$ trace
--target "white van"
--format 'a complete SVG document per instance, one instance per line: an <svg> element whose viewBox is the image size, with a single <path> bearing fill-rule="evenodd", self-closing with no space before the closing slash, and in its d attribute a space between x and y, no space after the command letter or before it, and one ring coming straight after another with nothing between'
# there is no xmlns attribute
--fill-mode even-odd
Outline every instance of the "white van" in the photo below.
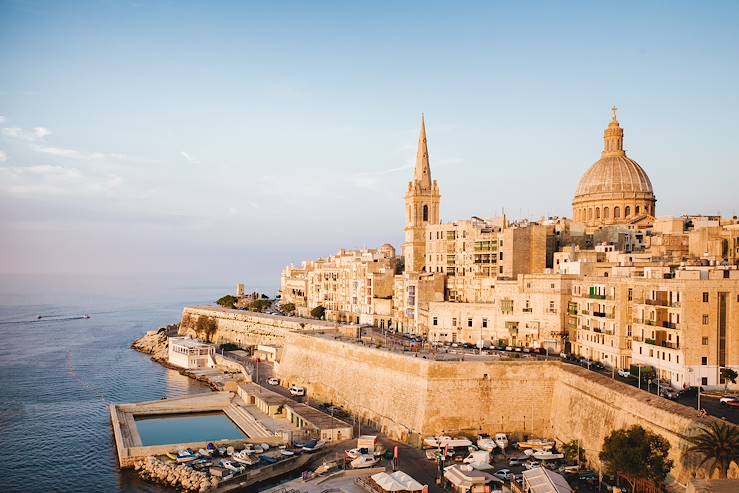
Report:
<svg viewBox="0 0 739 493"><path fill-rule="evenodd" d="M294 396L304 396L305 394L305 388L298 386L294 385L289 388L289 392Z"/></svg>

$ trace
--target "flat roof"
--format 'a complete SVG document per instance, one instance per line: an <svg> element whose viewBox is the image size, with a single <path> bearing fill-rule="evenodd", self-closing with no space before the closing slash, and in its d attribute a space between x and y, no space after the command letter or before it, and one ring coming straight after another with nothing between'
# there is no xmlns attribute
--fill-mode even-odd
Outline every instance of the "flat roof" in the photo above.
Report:
<svg viewBox="0 0 739 493"><path fill-rule="evenodd" d="M187 337L169 337L169 341L180 346L183 346L192 349L209 348L214 346L211 344L205 343L196 339L192 339Z"/></svg>
<svg viewBox="0 0 739 493"><path fill-rule="evenodd" d="M541 467L537 467L529 470L523 471L522 475L529 486L531 493L569 493L573 491L563 476L557 473Z"/></svg>
<svg viewBox="0 0 739 493"><path fill-rule="evenodd" d="M287 405L291 406L297 402L280 394L254 383L240 383L239 386L247 393L255 396L269 405Z"/></svg>
<svg viewBox="0 0 739 493"><path fill-rule="evenodd" d="M335 429L351 427L352 425L331 416L319 410L304 404L292 401L289 405L293 412L305 420L322 430Z"/></svg>

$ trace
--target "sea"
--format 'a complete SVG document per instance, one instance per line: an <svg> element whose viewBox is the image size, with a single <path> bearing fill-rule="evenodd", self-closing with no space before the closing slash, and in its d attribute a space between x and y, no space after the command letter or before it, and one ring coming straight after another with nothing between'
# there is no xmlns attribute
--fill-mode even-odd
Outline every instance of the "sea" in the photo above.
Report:
<svg viewBox="0 0 739 493"><path fill-rule="evenodd" d="M154 400L210 391L205 385L152 362L149 356L130 349L131 343L147 331L179 321L184 306L209 303L234 290L235 284L217 283L199 284L186 278L175 281L166 276L0 276L0 451L0 492L163 492L171 490L140 480L133 471L119 471L110 421L109 404ZM274 295L275 287L250 286L256 290Z"/></svg>

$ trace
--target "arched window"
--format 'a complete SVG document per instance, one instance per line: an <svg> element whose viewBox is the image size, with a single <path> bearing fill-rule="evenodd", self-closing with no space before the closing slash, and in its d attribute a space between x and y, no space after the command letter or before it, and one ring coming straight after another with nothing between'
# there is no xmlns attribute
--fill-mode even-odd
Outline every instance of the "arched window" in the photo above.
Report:
<svg viewBox="0 0 739 493"><path fill-rule="evenodd" d="M630 217L631 213L631 209L630 206L626 206L625 209L624 217Z"/></svg>
<svg viewBox="0 0 739 493"><path fill-rule="evenodd" d="M428 205L424 205L423 208L423 220L424 222L428 222Z"/></svg>
<svg viewBox="0 0 739 493"><path fill-rule="evenodd" d="M600 209L601 208L597 207L595 209L595 217L596 219L600 219Z"/></svg>
<svg viewBox="0 0 739 493"><path fill-rule="evenodd" d="M593 211L591 207L589 210L588 208L588 220L591 220L592 219L592 215Z"/></svg>
<svg viewBox="0 0 739 493"><path fill-rule="evenodd" d="M639 215L640 213L640 206L637 205L635 208L635 215Z"/></svg>
<svg viewBox="0 0 739 493"><path fill-rule="evenodd" d="M620 209L617 205L615 208L614 206L614 218L616 219L620 218Z"/></svg>
<svg viewBox="0 0 739 493"><path fill-rule="evenodd" d="M610 213L609 209L608 207L604 207L603 211L603 215L605 219L609 219Z"/></svg>

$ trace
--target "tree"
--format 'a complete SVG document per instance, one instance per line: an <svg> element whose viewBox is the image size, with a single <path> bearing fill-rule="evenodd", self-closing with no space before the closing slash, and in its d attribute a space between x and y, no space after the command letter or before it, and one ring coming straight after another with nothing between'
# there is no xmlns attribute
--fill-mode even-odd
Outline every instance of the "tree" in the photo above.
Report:
<svg viewBox="0 0 739 493"><path fill-rule="evenodd" d="M703 456L703 460L699 463L699 468L710 461L709 476L713 473L714 469L719 469L719 478L725 479L732 461L739 463L739 428L731 424L719 422L713 422L706 428L701 428L697 435L689 439L692 444L686 451L696 453Z"/></svg>
<svg viewBox="0 0 739 493"><path fill-rule="evenodd" d="M248 309L256 312L262 312L271 305L271 301L264 299L255 299L249 304Z"/></svg>
<svg viewBox="0 0 739 493"><path fill-rule="evenodd" d="M586 462L585 459L585 450L579 446L579 440L573 440L562 445L562 451L564 455L566 460L570 463L577 463L578 465L582 465Z"/></svg>
<svg viewBox="0 0 739 493"><path fill-rule="evenodd" d="M323 319L325 315L325 309L323 306L319 305L310 310L310 315L314 318L319 319Z"/></svg>
<svg viewBox="0 0 739 493"><path fill-rule="evenodd" d="M239 300L237 298L231 295L225 295L216 301L217 304L226 308L234 308L235 303Z"/></svg>
<svg viewBox="0 0 739 493"><path fill-rule="evenodd" d="M217 327L217 323L215 319L207 316L199 315L196 324L196 329L198 333L198 336L202 338L207 341L210 341L213 333L214 333Z"/></svg>
<svg viewBox="0 0 739 493"><path fill-rule="evenodd" d="M737 377L739 377L739 375L736 371L731 368L723 368L721 371L721 375L725 381L725 388L724 393L726 393L728 389L728 383L736 384Z"/></svg>
<svg viewBox="0 0 739 493"><path fill-rule="evenodd" d="M606 473L616 476L622 476L630 485L633 492L636 480L649 480L659 484L664 481L673 464L672 460L667 458L670 448L669 443L662 437L649 431L638 425L634 425L629 428L615 430L606 437L599 457L606 469Z"/></svg>
<svg viewBox="0 0 739 493"><path fill-rule="evenodd" d="M295 310L296 309L295 304L291 303L285 303L281 305L281 309L286 313L288 314L292 314Z"/></svg>

